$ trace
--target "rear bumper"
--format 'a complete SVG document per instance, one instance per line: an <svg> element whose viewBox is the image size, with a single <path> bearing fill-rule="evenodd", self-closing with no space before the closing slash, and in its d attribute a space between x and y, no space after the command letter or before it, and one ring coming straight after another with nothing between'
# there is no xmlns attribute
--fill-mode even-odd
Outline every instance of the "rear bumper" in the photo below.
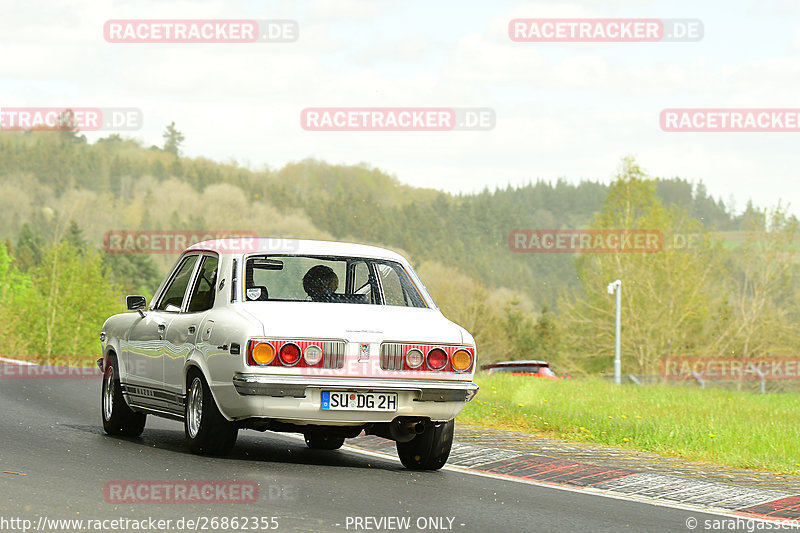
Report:
<svg viewBox="0 0 800 533"><path fill-rule="evenodd" d="M417 402L467 402L473 399L478 390L478 385L472 382L460 381L444 381L369 379L350 378L344 379L320 378L310 378L306 376L274 376L259 374L236 373L233 378L233 384L237 393L243 396L255 396L305 398L313 392L317 392L323 389L334 391L370 392L377 391L406 393Z"/></svg>

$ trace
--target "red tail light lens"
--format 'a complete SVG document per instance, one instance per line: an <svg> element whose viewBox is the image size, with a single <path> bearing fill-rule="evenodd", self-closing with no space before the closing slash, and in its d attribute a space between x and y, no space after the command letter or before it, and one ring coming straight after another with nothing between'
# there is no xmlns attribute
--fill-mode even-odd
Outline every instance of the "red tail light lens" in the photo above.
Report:
<svg viewBox="0 0 800 533"><path fill-rule="evenodd" d="M433 348L435 349L430 350L427 356L427 361L428 367L434 370L440 370L444 368L447 364L448 360L447 354L443 350L438 348Z"/></svg>
<svg viewBox="0 0 800 533"><path fill-rule="evenodd" d="M282 363L286 366L292 366L296 365L299 361L301 356L301 351L299 347L295 344L291 343L285 343L281 348L279 354L280 359Z"/></svg>

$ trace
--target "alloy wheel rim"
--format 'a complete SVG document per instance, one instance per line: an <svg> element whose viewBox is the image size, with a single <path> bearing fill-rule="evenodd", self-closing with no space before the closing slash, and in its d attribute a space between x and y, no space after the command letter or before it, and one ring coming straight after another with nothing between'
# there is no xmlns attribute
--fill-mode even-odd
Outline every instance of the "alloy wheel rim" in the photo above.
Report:
<svg viewBox="0 0 800 533"><path fill-rule="evenodd" d="M104 384L103 397L103 412L105 420L108 421L111 419L113 407L114 375L114 371L113 366L110 366L106 374L106 379Z"/></svg>
<svg viewBox="0 0 800 533"><path fill-rule="evenodd" d="M202 384L200 378L193 378L189 400L187 417L189 434L192 438L196 437L199 430L200 422L202 415L203 402L202 391Z"/></svg>

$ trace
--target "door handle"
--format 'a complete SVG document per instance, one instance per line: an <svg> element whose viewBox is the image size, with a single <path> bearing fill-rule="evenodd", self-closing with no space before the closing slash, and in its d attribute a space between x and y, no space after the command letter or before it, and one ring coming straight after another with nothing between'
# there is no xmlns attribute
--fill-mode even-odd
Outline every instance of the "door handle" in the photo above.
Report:
<svg viewBox="0 0 800 533"><path fill-rule="evenodd" d="M188 333L189 335L193 335L195 334L197 330L196 325L192 325L188 327Z"/></svg>
<svg viewBox="0 0 800 533"><path fill-rule="evenodd" d="M158 324L157 329L158 332L160 333L164 333L166 329L166 324Z"/></svg>

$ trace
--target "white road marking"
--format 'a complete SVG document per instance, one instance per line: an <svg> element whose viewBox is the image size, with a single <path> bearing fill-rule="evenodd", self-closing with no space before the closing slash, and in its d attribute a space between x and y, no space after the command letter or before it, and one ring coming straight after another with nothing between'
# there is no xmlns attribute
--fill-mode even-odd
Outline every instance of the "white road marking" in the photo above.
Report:
<svg viewBox="0 0 800 533"><path fill-rule="evenodd" d="M29 361L25 361L8 358L4 357L0 357L0 361L10 363L28 366L37 366L36 363L33 363Z"/></svg>

